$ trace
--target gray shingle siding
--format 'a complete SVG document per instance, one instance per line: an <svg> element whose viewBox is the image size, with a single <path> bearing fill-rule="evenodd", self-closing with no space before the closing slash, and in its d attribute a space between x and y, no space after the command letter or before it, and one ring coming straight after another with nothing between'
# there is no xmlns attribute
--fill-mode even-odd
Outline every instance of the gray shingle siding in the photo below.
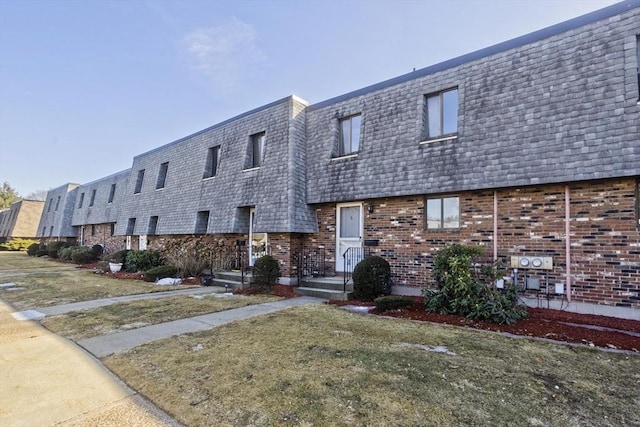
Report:
<svg viewBox="0 0 640 427"><path fill-rule="evenodd" d="M307 206L300 206L307 214L301 214L290 208L290 202L304 204L304 184L300 176L304 176L303 138L299 135L304 129L303 125L305 104L293 97L289 97L231 120L136 157L131 170L131 176L137 176L138 170L145 169L145 175L141 192L133 195L135 183L132 179L126 190L115 234L124 235L128 218L137 218L135 234L145 234L150 216L159 216L156 234L192 234L195 230L197 211L210 211L208 233L246 233L249 229L248 207L256 207L256 232L307 232L316 226ZM261 132L266 134L261 168L247 169L246 161L249 155L251 136ZM215 177L203 178L208 148L220 145L218 170ZM154 189L160 166L164 161L169 163L165 189ZM299 176L296 183L292 182L293 175ZM291 168L302 165L300 169Z"/></svg>
<svg viewBox="0 0 640 427"><path fill-rule="evenodd" d="M120 207L129 178L130 170L126 170L81 186L78 190L78 194L85 193L82 208L79 207L79 194L73 211L73 216L72 225L77 226L93 224L113 223L117 221ZM111 191L112 184L116 184L114 198L111 203L108 202ZM95 189L96 194L93 206L90 207L91 195Z"/></svg>
<svg viewBox="0 0 640 427"><path fill-rule="evenodd" d="M307 113L307 186L308 204L402 195L447 192L640 175L640 139L637 76L633 71L638 64L632 48L640 31L640 8L635 8L621 14L579 28L393 85L310 107ZM419 145L423 138L424 95L452 87L459 87L458 140ZM360 151L357 157L331 160L337 137L336 118L361 112L363 125Z"/></svg>
<svg viewBox="0 0 640 427"><path fill-rule="evenodd" d="M56 238L61 237L75 237L76 233L72 225L73 211L76 201L79 184L74 184L70 183L48 191L44 209L40 221L37 232L37 237L52 237ZM53 234L50 236L50 230L53 225ZM57 203L59 197L61 202ZM45 231L43 235L43 227Z"/></svg>

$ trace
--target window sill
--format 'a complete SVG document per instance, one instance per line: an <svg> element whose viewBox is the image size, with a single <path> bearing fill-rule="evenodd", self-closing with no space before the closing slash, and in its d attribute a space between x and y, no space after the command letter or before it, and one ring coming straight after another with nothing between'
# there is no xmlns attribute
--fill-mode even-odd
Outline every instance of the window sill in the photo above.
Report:
<svg viewBox="0 0 640 427"><path fill-rule="evenodd" d="M156 188L155 191L158 191L163 190L167 187L163 187L159 188Z"/></svg>
<svg viewBox="0 0 640 427"><path fill-rule="evenodd" d="M334 161L335 161L347 159L354 158L358 157L358 153L352 153L354 154L349 154L337 157L333 157L329 160Z"/></svg>
<svg viewBox="0 0 640 427"><path fill-rule="evenodd" d="M242 170L243 174L245 172L249 172L258 170L262 167L260 166L256 166L258 167L247 168L249 169L244 169Z"/></svg>
<svg viewBox="0 0 640 427"><path fill-rule="evenodd" d="M448 136L431 139L426 140L422 141L418 144L423 145L444 141L448 141L455 140L459 137L456 135L450 135L452 136Z"/></svg>
<svg viewBox="0 0 640 427"><path fill-rule="evenodd" d="M206 177L202 178L202 181L209 181L214 179L214 177L215 179L217 175L212 175L214 176Z"/></svg>

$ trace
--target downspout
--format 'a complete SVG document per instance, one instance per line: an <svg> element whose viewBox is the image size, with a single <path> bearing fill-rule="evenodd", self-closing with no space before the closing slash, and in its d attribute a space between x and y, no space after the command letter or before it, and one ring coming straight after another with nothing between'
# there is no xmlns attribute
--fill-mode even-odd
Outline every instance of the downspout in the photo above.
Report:
<svg viewBox="0 0 640 427"><path fill-rule="evenodd" d="M493 228L493 260L497 262L498 256L498 206L497 191L494 191L494 197Z"/></svg>
<svg viewBox="0 0 640 427"><path fill-rule="evenodd" d="M570 219L571 215L570 210L570 190L568 184L565 187L565 242L566 268L566 288L567 302L571 302L571 252L570 229Z"/></svg>

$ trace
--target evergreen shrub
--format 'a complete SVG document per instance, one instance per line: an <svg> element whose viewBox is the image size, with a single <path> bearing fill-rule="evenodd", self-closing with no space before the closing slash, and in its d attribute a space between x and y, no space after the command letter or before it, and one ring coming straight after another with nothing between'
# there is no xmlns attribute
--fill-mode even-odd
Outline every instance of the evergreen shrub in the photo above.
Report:
<svg viewBox="0 0 640 427"><path fill-rule="evenodd" d="M277 282L280 276L280 272L278 263L271 255L266 255L257 259L252 270L252 274L255 286L266 291L270 291Z"/></svg>
<svg viewBox="0 0 640 427"><path fill-rule="evenodd" d="M170 277L175 277L177 273L177 268L173 266L167 265L162 265L151 268L144 273L144 280L148 282L154 282L160 279Z"/></svg>
<svg viewBox="0 0 640 427"><path fill-rule="evenodd" d="M380 296L389 295L391 291L391 271L389 263L383 258L379 256L368 256L358 263L354 269L353 273L354 291L354 297L359 300L364 301L372 301Z"/></svg>

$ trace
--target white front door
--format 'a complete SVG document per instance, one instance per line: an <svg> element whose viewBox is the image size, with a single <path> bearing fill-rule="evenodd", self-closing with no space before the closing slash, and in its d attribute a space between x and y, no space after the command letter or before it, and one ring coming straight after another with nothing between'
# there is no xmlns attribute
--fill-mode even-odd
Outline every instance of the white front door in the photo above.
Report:
<svg viewBox="0 0 640 427"><path fill-rule="evenodd" d="M347 271L352 272L354 267L360 261L363 251L351 252L350 255L356 255L347 257L346 262L344 255L350 248L362 248L363 222L363 214L362 203L346 203L344 204L338 204L336 213L337 217L336 238L336 272L343 272Z"/></svg>
<svg viewBox="0 0 640 427"><path fill-rule="evenodd" d="M254 265L256 260L261 257L268 254L267 245L267 233L260 233L254 232L256 215L255 214L255 208L250 208L250 220L249 243L248 247L249 255L249 265L252 266Z"/></svg>

